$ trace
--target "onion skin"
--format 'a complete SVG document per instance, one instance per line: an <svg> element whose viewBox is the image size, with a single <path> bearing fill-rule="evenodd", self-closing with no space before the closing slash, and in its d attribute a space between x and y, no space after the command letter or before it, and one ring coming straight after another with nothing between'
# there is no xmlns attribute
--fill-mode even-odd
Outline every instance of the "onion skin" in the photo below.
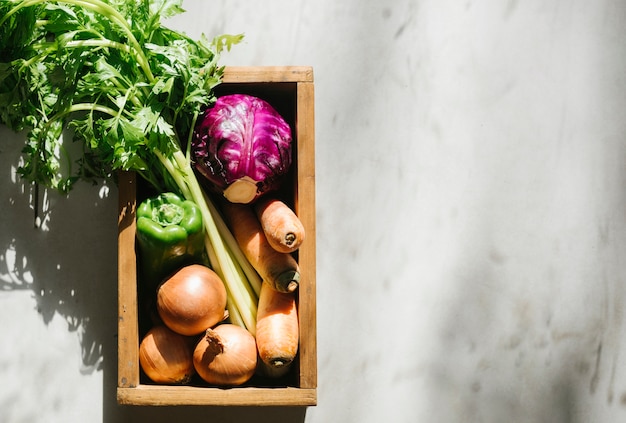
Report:
<svg viewBox="0 0 626 423"><path fill-rule="evenodd" d="M233 324L222 324L212 329L208 329L204 335L197 344L193 354L193 361L196 372L207 383L220 386L237 386L246 382L254 375L257 365L257 357L256 342L254 336L244 328Z"/></svg>
<svg viewBox="0 0 626 423"><path fill-rule="evenodd" d="M195 369L193 363L193 338L186 337L175 332L163 325L152 327L141 341L139 349L139 359L141 367L144 372L155 383L175 385L188 384L195 373Z"/></svg>
<svg viewBox="0 0 626 423"><path fill-rule="evenodd" d="M177 333L188 336L197 335L223 320L226 306L227 296L224 284L219 276L214 271L203 265L194 264L184 267L175 273L160 285L157 291L157 311L164 324Z"/></svg>

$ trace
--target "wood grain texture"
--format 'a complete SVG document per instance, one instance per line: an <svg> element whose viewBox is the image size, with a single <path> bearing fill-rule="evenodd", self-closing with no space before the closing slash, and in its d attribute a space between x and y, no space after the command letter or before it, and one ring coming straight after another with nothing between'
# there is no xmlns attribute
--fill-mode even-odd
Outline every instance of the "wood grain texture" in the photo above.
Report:
<svg viewBox="0 0 626 423"><path fill-rule="evenodd" d="M136 175L131 172L119 172L119 179L118 249L118 387L134 387L139 385L138 336L138 310L137 297L135 239L136 185Z"/></svg>
<svg viewBox="0 0 626 423"><path fill-rule="evenodd" d="M240 67L235 66L231 67L225 67L224 73L222 79L223 83L271 83L294 82L313 82L313 71L311 67L305 66L278 66L256 67Z"/></svg>
<svg viewBox="0 0 626 423"><path fill-rule="evenodd" d="M306 240L300 248L298 254L301 277L299 292L299 310L301 338L299 363L300 369L299 375L301 388L313 388L317 387L316 310L316 234L315 174L314 113L314 86L312 82L299 82L297 90L297 103L296 126L298 135L297 162L297 189L295 193L295 210L305 228Z"/></svg>
<svg viewBox="0 0 626 423"><path fill-rule="evenodd" d="M160 406L181 405L241 406L309 406L316 405L316 391L312 389L305 389L292 387L280 388L260 388L252 387L223 389L188 386L169 386L141 385L135 388L118 388L117 392L119 404Z"/></svg>

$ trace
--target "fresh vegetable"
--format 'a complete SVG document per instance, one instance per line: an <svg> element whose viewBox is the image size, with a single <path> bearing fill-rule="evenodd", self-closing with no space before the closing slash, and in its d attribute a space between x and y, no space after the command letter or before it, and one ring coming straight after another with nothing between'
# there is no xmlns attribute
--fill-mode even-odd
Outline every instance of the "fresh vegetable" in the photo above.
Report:
<svg viewBox="0 0 626 423"><path fill-rule="evenodd" d="M305 231L302 223L292 209L282 201L276 198L265 196L258 199L254 204L254 209L269 244L276 250L283 253L291 253L297 250L305 239Z"/></svg>
<svg viewBox="0 0 626 423"><path fill-rule="evenodd" d="M213 106L207 110L200 119L193 136L192 154L195 167L228 200L235 203L250 203L263 194L277 188L291 164L292 139L290 127L280 114L267 102L259 98L243 94L233 94L219 97Z"/></svg>
<svg viewBox="0 0 626 423"><path fill-rule="evenodd" d="M162 325L152 327L143 338L139 347L139 359L141 367L144 372L153 382L165 384L188 384L195 373L195 369L193 363L193 338L186 337L177 333Z"/></svg>
<svg viewBox="0 0 626 423"><path fill-rule="evenodd" d="M299 266L295 259L289 254L279 252L272 248L265 237L260 223L251 207L243 204L237 204L224 201L223 206L224 215L235 238L249 262L256 269L262 280L268 283L276 290L282 292L291 292L296 290L300 279Z"/></svg>
<svg viewBox="0 0 626 423"><path fill-rule="evenodd" d="M201 261L204 250L204 233L201 212L197 204L191 201L182 199L175 193L167 192L144 200L136 209L136 232L139 260L141 264L142 278L147 285L155 288L166 276L185 265L193 262L197 263Z"/></svg>
<svg viewBox="0 0 626 423"><path fill-rule="evenodd" d="M164 323L172 330L183 335L196 335L215 325L225 318L226 292L223 282L214 271L203 265L194 264L184 267L176 272L158 287L156 305L158 314Z"/></svg>
<svg viewBox="0 0 626 423"><path fill-rule="evenodd" d="M258 308L256 331L256 342L259 356L265 368L264 373L270 376L283 376L290 367L297 354L299 342L299 328L295 294L278 292L267 284L263 282Z"/></svg>
<svg viewBox="0 0 626 423"><path fill-rule="evenodd" d="M249 281L259 275L246 273L247 265L238 263L237 243L227 243L233 237L221 232L225 227L204 194L190 162L190 141L198 116L215 101L214 89L221 81L223 67L218 66L219 54L241 40L242 36L221 35L208 42L204 39L194 40L161 24L161 20L183 12L181 0L13 0L0 3L0 119L11 128L28 134L19 173L25 180L67 192L81 179L114 178L119 170L134 170L159 192L172 191L200 206L206 235L205 240L210 263L227 286L234 312L241 308L239 324L254 327L256 297ZM70 146L70 135L77 143Z"/></svg>
<svg viewBox="0 0 626 423"><path fill-rule="evenodd" d="M246 382L254 375L257 363L257 353L255 339L248 331L236 325L230 324L221 324L213 329L208 329L196 346L193 355L193 362L197 373L202 379L210 384L222 386L233 386L240 385Z"/></svg>

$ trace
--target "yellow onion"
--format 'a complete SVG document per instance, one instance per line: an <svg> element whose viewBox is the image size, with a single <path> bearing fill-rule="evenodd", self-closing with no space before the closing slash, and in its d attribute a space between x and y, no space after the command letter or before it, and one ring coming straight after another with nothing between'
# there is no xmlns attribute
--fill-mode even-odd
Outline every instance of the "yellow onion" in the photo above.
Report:
<svg viewBox="0 0 626 423"><path fill-rule="evenodd" d="M187 384L195 373L193 362L193 339L179 334L162 325L151 328L141 341L139 349L139 359L141 367L148 377L154 382L164 384Z"/></svg>
<svg viewBox="0 0 626 423"><path fill-rule="evenodd" d="M202 379L210 384L222 386L233 386L240 385L246 382L254 375L257 363L257 352L255 338L250 332L239 326L232 324L222 324L212 329L208 329L196 346L193 355L193 362L197 373Z"/></svg>
<svg viewBox="0 0 626 423"><path fill-rule="evenodd" d="M183 335L196 335L215 325L224 319L227 296L224 284L219 276L211 269L202 265L194 264L182 268L171 276L160 285L157 291L157 311L163 322L172 330Z"/></svg>

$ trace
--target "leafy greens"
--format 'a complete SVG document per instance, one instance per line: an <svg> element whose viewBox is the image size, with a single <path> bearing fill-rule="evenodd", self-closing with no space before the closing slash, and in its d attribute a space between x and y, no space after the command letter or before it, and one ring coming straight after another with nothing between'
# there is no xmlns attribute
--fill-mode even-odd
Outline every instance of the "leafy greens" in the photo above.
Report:
<svg viewBox="0 0 626 423"><path fill-rule="evenodd" d="M206 230L207 248L211 264L226 283L230 298L229 309L232 318L253 332L258 292L260 283L236 246L214 207L202 191L190 165L188 146L198 115L215 101L213 90L221 81L224 69L218 65L219 54L241 41L243 35L219 35L209 42L206 38L194 40L179 32L166 28L160 21L183 12L182 0L0 0L0 122L14 130L27 132L19 174L26 180L65 192L70 191L76 181L113 177L118 170L134 170L159 191L174 191L201 206Z"/></svg>
<svg viewBox="0 0 626 423"><path fill-rule="evenodd" d="M0 1L0 121L15 130L28 130L28 142L24 149L25 161L19 172L26 179L67 193L76 180L110 176L114 170L136 170L155 186L161 187L165 181L156 171L154 150L170 156L185 144L197 113L214 101L212 90L220 81L223 69L217 63L221 51L240 41L241 36L219 35L210 44L204 39L197 41L163 26L161 20L183 12L181 0L80 0L50 1L32 0L10 1ZM63 130L69 130L74 139L81 142L83 150L77 162L68 153L77 149L63 145Z"/></svg>

